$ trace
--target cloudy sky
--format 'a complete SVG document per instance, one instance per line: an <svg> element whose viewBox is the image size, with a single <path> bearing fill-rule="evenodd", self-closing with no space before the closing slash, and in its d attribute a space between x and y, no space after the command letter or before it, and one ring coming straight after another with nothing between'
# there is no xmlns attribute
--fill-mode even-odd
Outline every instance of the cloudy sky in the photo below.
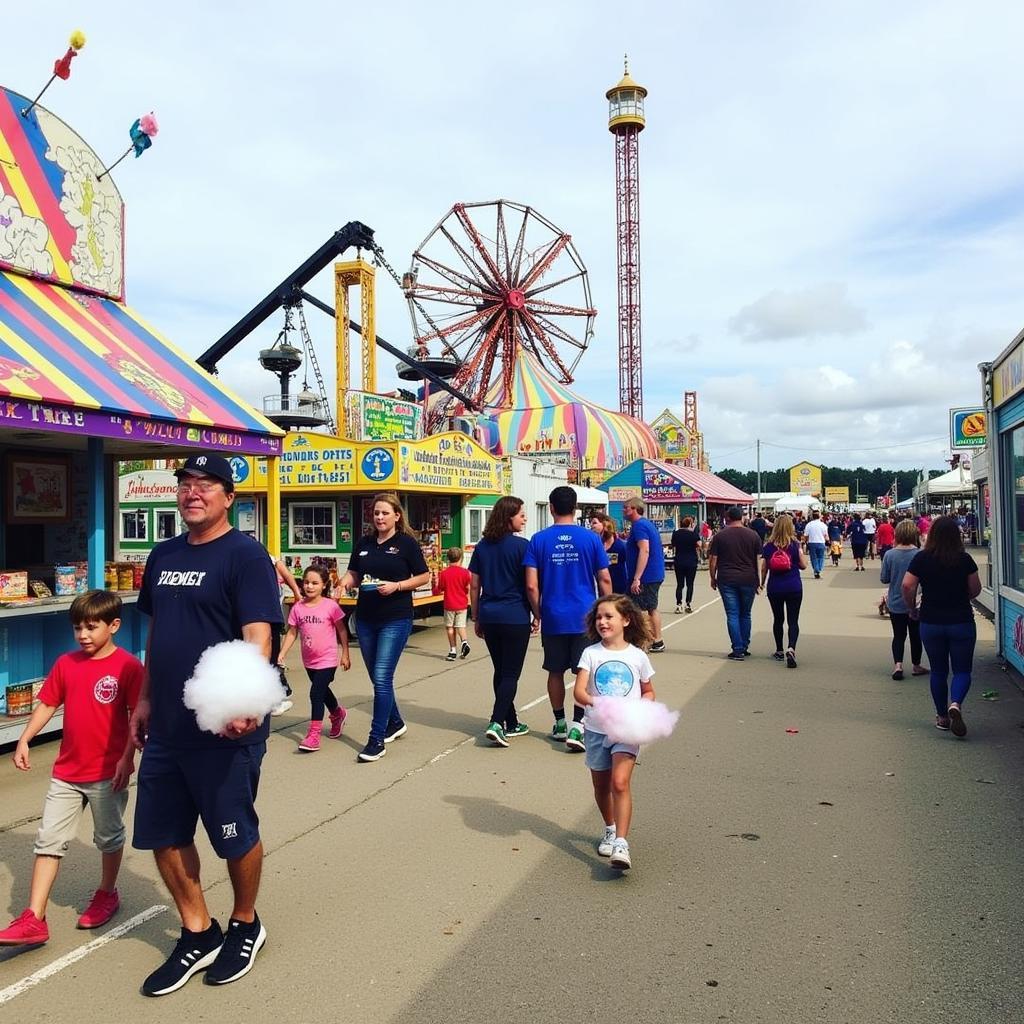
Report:
<svg viewBox="0 0 1024 1024"><path fill-rule="evenodd" d="M758 437L765 468L807 458L836 465L939 466L948 452L948 408L979 401L977 362L995 357L1024 325L1024 138L1020 130L1024 83L1018 67L1024 8L1007 2L633 2L522 0L514 9L463 3L353 5L295 0L290 4L181 1L157 15L138 3L73 4L54 0L6 15L2 83L34 95L76 26L89 37L69 83L56 82L45 102L104 155L123 152L130 122L152 108L162 127L152 151L114 172L127 205L128 300L186 351L197 356L346 221L367 223L399 272L428 231L455 202L505 198L530 204L571 234L588 268L597 314L595 337L578 367L575 389L600 405L617 405L614 170L604 91L618 80L627 49L632 75L649 89L646 131L641 135L643 322L646 416L681 407L683 390L699 391L701 422L714 467L751 468ZM220 364L222 377L256 405L276 384L255 360L280 327L276 319ZM407 344L411 325L401 292L382 277L378 289L378 331L391 342ZM311 309L308 318L325 371L333 364L333 323ZM309 289L330 300L329 275ZM397 385L386 357L380 386Z"/></svg>

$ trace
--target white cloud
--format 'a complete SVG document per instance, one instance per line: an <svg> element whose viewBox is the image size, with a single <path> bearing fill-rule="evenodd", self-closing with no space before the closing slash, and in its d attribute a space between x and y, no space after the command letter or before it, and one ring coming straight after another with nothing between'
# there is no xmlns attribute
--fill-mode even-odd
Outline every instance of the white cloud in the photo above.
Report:
<svg viewBox="0 0 1024 1024"><path fill-rule="evenodd" d="M849 302L845 284L826 283L795 291L774 290L741 309L729 322L730 331L752 341L774 341L834 334L846 335L861 332L867 325L864 313Z"/></svg>

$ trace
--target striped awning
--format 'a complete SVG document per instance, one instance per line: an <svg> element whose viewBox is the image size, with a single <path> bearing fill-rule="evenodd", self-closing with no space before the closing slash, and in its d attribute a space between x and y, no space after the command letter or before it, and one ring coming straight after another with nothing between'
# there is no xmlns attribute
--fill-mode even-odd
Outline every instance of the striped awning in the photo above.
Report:
<svg viewBox="0 0 1024 1024"><path fill-rule="evenodd" d="M731 503L741 505L753 503L753 497L714 474L675 464L671 464L655 460L648 460L666 474L672 477L701 496L704 501L719 504Z"/></svg>
<svg viewBox="0 0 1024 1024"><path fill-rule="evenodd" d="M92 433L125 439L177 441L186 446L210 446L254 454L278 454L283 432L162 337L126 304L10 271L0 271L0 396L63 410L70 408L85 414ZM0 426L9 425L10 415L0 417Z"/></svg>

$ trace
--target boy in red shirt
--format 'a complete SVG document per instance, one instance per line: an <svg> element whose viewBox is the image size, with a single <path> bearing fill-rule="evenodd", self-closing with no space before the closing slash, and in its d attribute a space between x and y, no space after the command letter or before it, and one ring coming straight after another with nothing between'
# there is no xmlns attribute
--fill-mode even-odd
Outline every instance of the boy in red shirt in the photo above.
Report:
<svg viewBox="0 0 1024 1024"><path fill-rule="evenodd" d="M454 661L459 654L456 647L457 637L461 642L461 657L465 658L470 652L471 648L466 638L467 609L469 604L470 572L460 564L463 556L463 550L456 546L447 551L449 566L440 573L438 579L439 588L444 596L443 604L445 625L450 649L446 661Z"/></svg>
<svg viewBox="0 0 1024 1024"><path fill-rule="evenodd" d="M49 940L45 909L62 859L75 835L86 802L93 815L95 842L102 855L102 882L78 922L78 928L91 929L107 923L120 907L116 885L125 839L123 819L128 797L127 786L134 769L134 747L129 738L128 723L140 691L144 671L138 659L115 646L113 638L121 623L121 599L111 592L94 590L75 598L69 612L79 650L59 656L40 691L39 700L17 744L13 759L18 770L30 771L29 744L62 704L64 708L63 733L37 836L28 908L0 933L0 945L37 945Z"/></svg>

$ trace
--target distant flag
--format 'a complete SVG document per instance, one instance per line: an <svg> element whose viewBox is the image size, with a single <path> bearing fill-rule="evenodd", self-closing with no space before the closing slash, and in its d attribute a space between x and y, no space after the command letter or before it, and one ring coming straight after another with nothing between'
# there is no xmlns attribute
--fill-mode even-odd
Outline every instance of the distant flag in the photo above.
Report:
<svg viewBox="0 0 1024 1024"><path fill-rule="evenodd" d="M152 137L158 134L159 128L154 114L151 112L140 117L131 125L129 132L132 144L116 161L107 167L97 176L97 180L101 179L129 155L134 152L136 158L140 157L146 150L152 146Z"/></svg>
<svg viewBox="0 0 1024 1024"><path fill-rule="evenodd" d="M69 39L69 47L64 55L54 62L52 75L46 84L29 106L21 111L22 116L27 118L31 111L56 78L67 80L71 73L71 63L85 44L86 38L82 30L74 30Z"/></svg>

